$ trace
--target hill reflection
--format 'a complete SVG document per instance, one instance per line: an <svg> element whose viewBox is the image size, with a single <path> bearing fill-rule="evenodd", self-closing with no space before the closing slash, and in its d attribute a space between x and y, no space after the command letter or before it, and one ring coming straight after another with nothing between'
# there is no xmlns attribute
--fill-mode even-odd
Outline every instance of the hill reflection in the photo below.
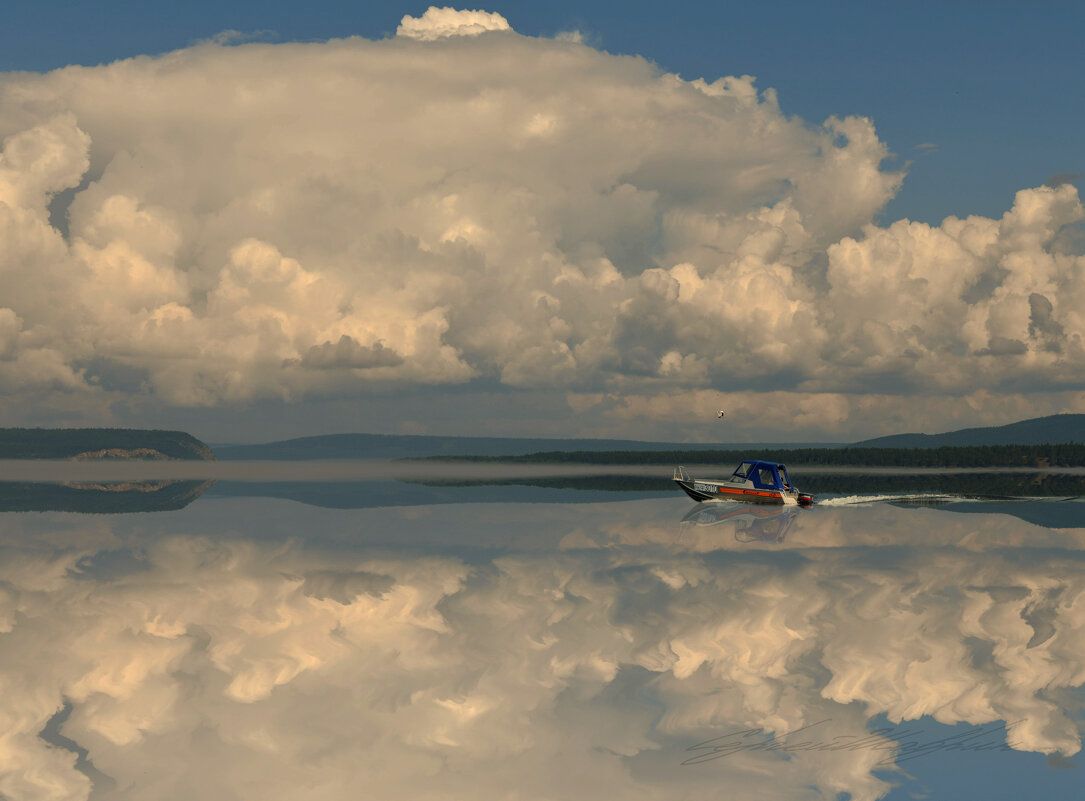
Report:
<svg viewBox="0 0 1085 801"><path fill-rule="evenodd" d="M61 483L0 481L0 512L57 511L104 514L167 511L181 509L202 495L215 482L200 481L146 480L105 482L97 481L74 481Z"/></svg>
<svg viewBox="0 0 1085 801"><path fill-rule="evenodd" d="M330 512L279 502L222 500L213 514L120 517L0 516L0 711L0 786L7 797L125 799L256 798L355 798L361 785L380 798L718 798L722 786L730 796L790 799L821 797L879 798L908 777L894 768L919 721L968 726L1021 771L1030 752L1065 760L1080 750L1085 671L1085 529L1043 529L1006 515L957 515L888 506L810 509L755 518L681 519L689 504L661 501L532 507L517 504ZM982 775L983 752L931 746L921 756ZM469 558L452 551L492 543Z"/></svg>

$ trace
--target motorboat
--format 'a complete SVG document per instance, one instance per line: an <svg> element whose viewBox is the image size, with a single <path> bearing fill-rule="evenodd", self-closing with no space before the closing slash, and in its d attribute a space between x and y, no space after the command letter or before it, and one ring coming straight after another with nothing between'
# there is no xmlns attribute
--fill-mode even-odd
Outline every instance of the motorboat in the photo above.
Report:
<svg viewBox="0 0 1085 801"><path fill-rule="evenodd" d="M694 478L681 466L675 469L673 479L692 499L699 502L711 500L734 500L750 503L811 505L813 501L811 494L800 493L791 482L785 466L777 463L755 460L742 461L729 478L725 480Z"/></svg>

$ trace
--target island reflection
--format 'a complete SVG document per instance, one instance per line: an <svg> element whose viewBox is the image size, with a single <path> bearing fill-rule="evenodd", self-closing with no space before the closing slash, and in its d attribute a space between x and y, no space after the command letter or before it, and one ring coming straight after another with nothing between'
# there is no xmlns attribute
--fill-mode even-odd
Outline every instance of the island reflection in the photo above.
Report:
<svg viewBox="0 0 1085 801"><path fill-rule="evenodd" d="M925 717L979 727L1008 724L1011 749L1070 757L1080 749L1085 656L1085 529L1044 529L1010 516L890 507L812 509L772 519L786 522L786 536L736 537L740 515L720 525L680 524L688 505L659 500L577 506L494 505L327 513L311 535L314 509L279 502L227 501L216 524L192 513L142 517L5 516L0 519L0 716L5 734L0 761L0 789L8 797L123 799L357 797L359 786L379 798L593 798L601 795L650 798L757 798L880 797L904 776L892 768L897 746L890 736L869 733L875 717L902 724ZM702 763L707 741L751 730L773 731L802 750L742 748Z"/></svg>
<svg viewBox="0 0 1085 801"><path fill-rule="evenodd" d="M109 514L172 511L183 508L201 496L215 482L190 480L129 480L120 481L14 482L0 480L0 512L34 512L59 511L89 514Z"/></svg>

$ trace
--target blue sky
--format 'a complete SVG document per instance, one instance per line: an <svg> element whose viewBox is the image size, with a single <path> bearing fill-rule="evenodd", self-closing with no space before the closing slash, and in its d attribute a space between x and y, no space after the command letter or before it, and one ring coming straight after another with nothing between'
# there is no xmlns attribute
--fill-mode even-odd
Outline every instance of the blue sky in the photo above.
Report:
<svg viewBox="0 0 1085 801"><path fill-rule="evenodd" d="M611 53L640 55L688 79L751 74L760 88L776 88L783 111L817 123L832 115L867 115L901 163L910 163L907 181L880 217L885 221L903 217L938 224L947 214L1000 216L1019 188L1038 185L1056 174L1085 174L1085 60L1080 32L1085 29L1085 3L1062 0L1030 3L983 0L895 2L674 2L555 0L544 3L505 2L469 6L502 13L520 34L549 36L568 30L581 30L588 42ZM420 15L429 4L396 2L282 2L278 0L195 0L175 3L123 0L83 3L45 1L8 3L0 33L0 70L48 70L71 64L93 65L122 58L177 49L229 29L276 41L309 41L357 35L372 39L392 35L404 14Z"/></svg>

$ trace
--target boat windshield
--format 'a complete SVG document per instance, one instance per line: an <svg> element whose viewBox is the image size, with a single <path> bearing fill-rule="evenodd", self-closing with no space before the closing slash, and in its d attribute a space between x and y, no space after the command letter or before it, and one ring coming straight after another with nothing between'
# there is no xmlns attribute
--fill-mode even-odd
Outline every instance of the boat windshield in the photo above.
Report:
<svg viewBox="0 0 1085 801"><path fill-rule="evenodd" d="M767 488L774 488L778 487L777 478L772 467L768 465L761 465L756 472L758 474L754 480L755 486Z"/></svg>
<svg viewBox="0 0 1085 801"><path fill-rule="evenodd" d="M732 478L746 479L750 470L753 466L753 462L743 461L734 472Z"/></svg>

